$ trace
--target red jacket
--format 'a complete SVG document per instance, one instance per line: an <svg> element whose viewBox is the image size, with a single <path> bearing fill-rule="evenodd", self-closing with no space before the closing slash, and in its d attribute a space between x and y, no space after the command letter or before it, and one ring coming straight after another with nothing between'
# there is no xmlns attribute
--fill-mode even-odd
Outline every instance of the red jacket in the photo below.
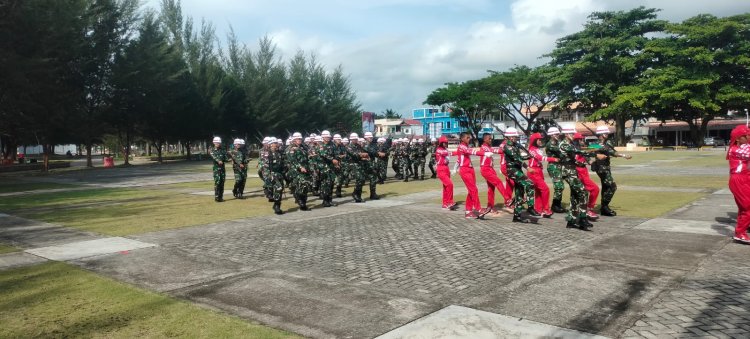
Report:
<svg viewBox="0 0 750 339"><path fill-rule="evenodd" d="M460 143L456 152L458 156L458 165L461 167L473 167L471 162L470 155L481 155L483 156L485 152L483 151L469 148L468 144Z"/></svg>

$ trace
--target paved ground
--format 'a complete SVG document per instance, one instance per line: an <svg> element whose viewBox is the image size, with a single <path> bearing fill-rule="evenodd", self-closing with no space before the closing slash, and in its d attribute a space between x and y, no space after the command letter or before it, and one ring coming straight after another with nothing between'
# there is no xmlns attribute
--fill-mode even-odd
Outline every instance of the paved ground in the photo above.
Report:
<svg viewBox="0 0 750 339"><path fill-rule="evenodd" d="M315 338L363 338L380 336L407 324L413 323L384 337L417 337L414 325L434 323L463 328L464 332L423 332L483 337L509 330L509 326L528 330L524 335L539 336L539 325L552 337L576 337L571 330L611 337L747 337L750 327L750 263L746 260L750 247L730 243L727 235L736 216L732 196L722 190L657 219L605 218L596 223L593 233L566 229L560 217L540 220L538 224L513 224L508 214L489 220L465 220L461 212L442 212L432 203L433 191L360 204L341 199L339 207L232 221L133 236L129 239L152 247L77 258L70 262L98 273ZM7 216L0 218L0 240L25 248L46 247L99 239L96 235ZM19 265L37 261L29 253L0 256L0 267L14 255ZM145 173L134 173L114 182L150 182L136 179ZM430 318L451 315L450 321L430 322ZM470 308L463 318L455 311ZM508 318L524 322L514 325ZM624 173L634 168L617 168ZM549 332L550 325L560 329Z"/></svg>

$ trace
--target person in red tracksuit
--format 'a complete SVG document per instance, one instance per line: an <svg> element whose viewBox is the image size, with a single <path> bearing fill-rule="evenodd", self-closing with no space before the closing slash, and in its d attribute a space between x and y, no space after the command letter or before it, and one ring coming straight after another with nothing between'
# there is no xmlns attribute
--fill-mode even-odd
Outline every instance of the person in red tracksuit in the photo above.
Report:
<svg viewBox="0 0 750 339"><path fill-rule="evenodd" d="M471 162L471 155L489 156L493 153L469 148L468 144L472 137L466 132L460 133L460 143L456 152L458 159L459 173L467 189L466 207L465 218L475 218L479 219L484 217L490 211L487 209L482 209L479 201L475 172Z"/></svg>
<svg viewBox="0 0 750 339"><path fill-rule="evenodd" d="M529 161L529 169L527 175L534 185L535 189L535 210L541 213L543 217L550 218L553 214L550 208L549 188L544 180L543 167L543 162L558 162L558 159L553 157L547 157L544 152L544 142L540 133L533 133L529 139L529 152L532 158Z"/></svg>
<svg viewBox="0 0 750 339"><path fill-rule="evenodd" d="M578 176L585 188L589 192L589 196L586 214L589 219L596 219L600 216L593 211L600 191L600 189L590 177L588 169L588 159L584 156L580 154L576 154L576 169ZM575 133L573 138L575 147L580 149L584 138L582 134L578 133Z"/></svg>
<svg viewBox="0 0 750 339"><path fill-rule="evenodd" d="M750 238L747 233L750 223L750 145L748 142L750 131L745 125L739 125L733 129L730 135L730 144L726 158L729 163L730 173L730 177L728 185L730 190L734 196L738 208L736 229L732 240L745 244L750 244Z"/></svg>
<svg viewBox="0 0 750 339"><path fill-rule="evenodd" d="M487 209L489 209L491 213L497 213L495 206L495 189L497 188L498 192L503 196L504 202L509 203L511 199L510 193L506 190L505 186L498 176L493 167L493 161L492 156L483 156L480 157L480 173L487 183L488 191ZM491 144L492 142L492 135L486 132L483 136L483 143L480 149L484 152L492 152L489 154L501 154L500 149L498 148L492 148Z"/></svg>
<svg viewBox="0 0 750 339"><path fill-rule="evenodd" d="M506 179L505 190L502 194L505 199L505 207L508 208L513 209L512 203L513 201L512 197L514 190L515 182L507 175L507 165L504 152L499 152L499 158L500 168L501 172ZM503 140L498 148L499 150L503 150L507 144L504 138Z"/></svg>
<svg viewBox="0 0 750 339"><path fill-rule="evenodd" d="M452 153L447 149L448 145L448 138L442 135L438 140L438 144L434 154L436 161L436 168L437 176L442 183L443 188L442 195L442 209L455 210L459 207L457 205L453 200L453 186L449 166L449 158Z"/></svg>

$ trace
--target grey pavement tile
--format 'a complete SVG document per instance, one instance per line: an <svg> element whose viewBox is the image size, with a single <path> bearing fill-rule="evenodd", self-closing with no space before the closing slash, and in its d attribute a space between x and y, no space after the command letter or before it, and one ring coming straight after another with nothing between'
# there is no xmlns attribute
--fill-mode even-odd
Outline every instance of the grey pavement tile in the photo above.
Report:
<svg viewBox="0 0 750 339"><path fill-rule="evenodd" d="M12 216L0 218L0 241L4 242L17 247L26 248L50 246L72 242L91 240L101 238L100 235L42 222L20 218Z"/></svg>
<svg viewBox="0 0 750 339"><path fill-rule="evenodd" d="M34 265L35 264L45 262L47 261L47 259L23 252L11 252L13 253L0 254L0 270L24 266Z"/></svg>
<svg viewBox="0 0 750 339"><path fill-rule="evenodd" d="M105 238L75 242L58 245L29 249L25 252L52 260L64 261L105 254L130 251L145 248L156 246L156 245L122 237L111 237Z"/></svg>
<svg viewBox="0 0 750 339"><path fill-rule="evenodd" d="M662 218L653 218L635 227L635 229L669 232L686 233L721 236L724 237L733 235L734 231L734 225L712 221L689 220Z"/></svg>

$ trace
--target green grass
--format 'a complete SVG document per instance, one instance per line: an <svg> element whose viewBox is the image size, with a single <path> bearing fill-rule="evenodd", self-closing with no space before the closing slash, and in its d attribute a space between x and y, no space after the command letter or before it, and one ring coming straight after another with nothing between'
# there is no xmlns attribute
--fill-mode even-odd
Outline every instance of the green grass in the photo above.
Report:
<svg viewBox="0 0 750 339"><path fill-rule="evenodd" d="M620 152L631 155L632 159L628 160L623 158L616 158L612 159L612 166L625 165L634 165L651 164L659 166L690 166L694 167L715 166L726 166L725 153L718 151L660 151L638 152ZM676 160L674 161L660 161L662 160Z"/></svg>
<svg viewBox="0 0 750 339"><path fill-rule="evenodd" d="M56 262L9 270L0 272L0 337L7 338L34 337L130 338L197 337L210 338L297 338L294 335L203 308L166 296L146 291L93 274L64 263Z"/></svg>
<svg viewBox="0 0 750 339"><path fill-rule="evenodd" d="M4 180L0 182L0 193L6 193L19 192L40 190L51 189L61 189L79 187L79 186L67 184L55 183L33 182L27 182L11 180Z"/></svg>
<svg viewBox="0 0 750 339"><path fill-rule="evenodd" d="M727 176L703 176L698 180L693 176L663 175L629 175L614 174L613 176L617 184L621 186L635 186L660 187L667 190L671 187L678 188L692 188L721 189L727 187L728 180ZM593 173L590 177L599 185L599 178Z"/></svg>
<svg viewBox="0 0 750 339"><path fill-rule="evenodd" d="M14 247L6 245L0 244L0 254L2 254L14 252L18 251L18 249Z"/></svg>

